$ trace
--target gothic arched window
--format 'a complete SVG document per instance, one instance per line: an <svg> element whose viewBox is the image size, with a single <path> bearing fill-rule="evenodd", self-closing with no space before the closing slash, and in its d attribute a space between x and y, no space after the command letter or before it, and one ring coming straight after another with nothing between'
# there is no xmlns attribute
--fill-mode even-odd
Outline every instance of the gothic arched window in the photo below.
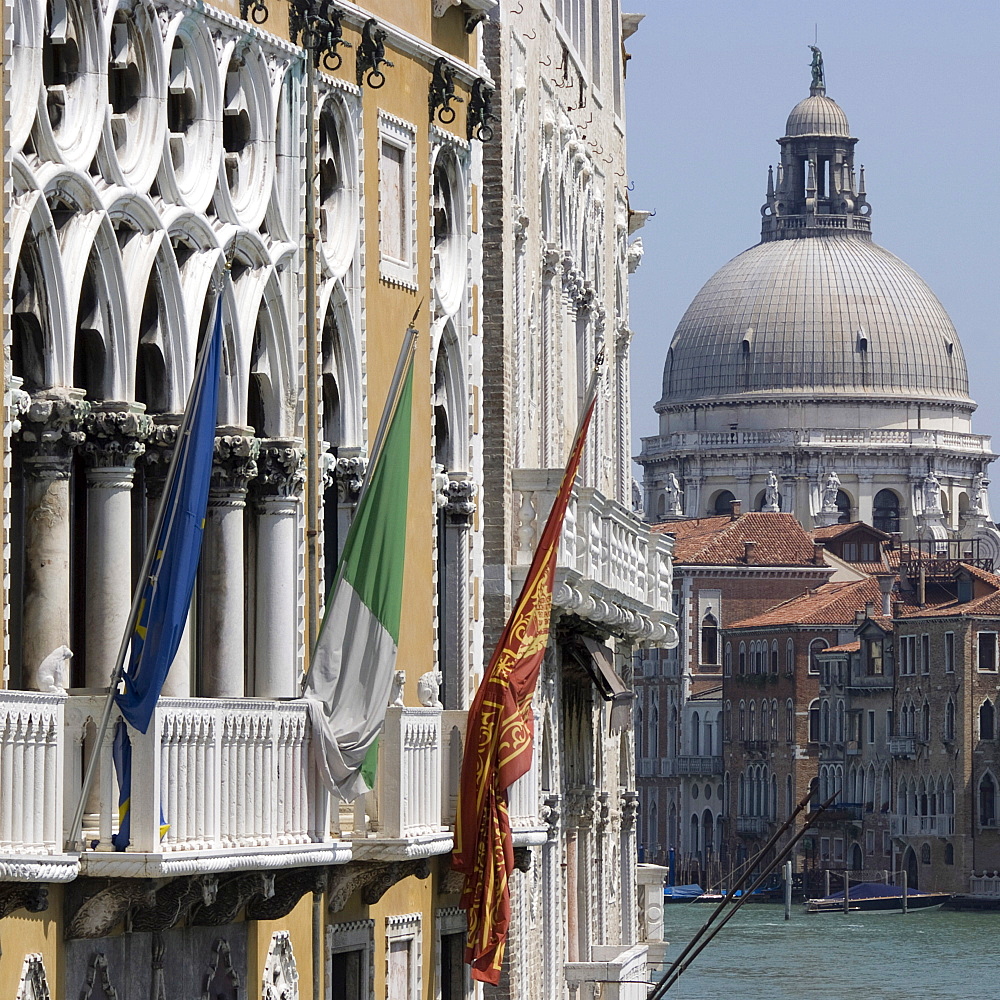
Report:
<svg viewBox="0 0 1000 1000"><path fill-rule="evenodd" d="M717 665L719 661L718 657L719 645L719 628L717 619L709 611L703 619L701 626L701 664Z"/></svg>
<svg viewBox="0 0 1000 1000"><path fill-rule="evenodd" d="M990 700L986 699L980 707L979 714L979 735L981 740L993 740L995 737L995 717L994 706Z"/></svg>
<svg viewBox="0 0 1000 1000"><path fill-rule="evenodd" d="M991 827L996 825L996 785L992 776L987 773L981 780L979 786L979 811L980 825L984 827Z"/></svg>

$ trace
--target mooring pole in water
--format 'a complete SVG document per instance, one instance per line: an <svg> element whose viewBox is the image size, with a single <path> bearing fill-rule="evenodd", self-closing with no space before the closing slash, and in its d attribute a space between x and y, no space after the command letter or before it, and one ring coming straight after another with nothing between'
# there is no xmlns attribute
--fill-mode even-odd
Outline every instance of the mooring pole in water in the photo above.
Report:
<svg viewBox="0 0 1000 1000"><path fill-rule="evenodd" d="M830 869L824 870L825 888L824 896L829 897L831 893L830 878Z"/></svg>
<svg viewBox="0 0 1000 1000"><path fill-rule="evenodd" d="M785 862L784 866L784 918L786 921L790 920L792 899L792 862L790 860Z"/></svg>
<svg viewBox="0 0 1000 1000"><path fill-rule="evenodd" d="M849 914L849 872L845 871L843 875L844 883L844 893L843 910L844 914Z"/></svg>
<svg viewBox="0 0 1000 1000"><path fill-rule="evenodd" d="M902 876L902 914L905 915L908 913L908 872L904 869L901 874Z"/></svg>

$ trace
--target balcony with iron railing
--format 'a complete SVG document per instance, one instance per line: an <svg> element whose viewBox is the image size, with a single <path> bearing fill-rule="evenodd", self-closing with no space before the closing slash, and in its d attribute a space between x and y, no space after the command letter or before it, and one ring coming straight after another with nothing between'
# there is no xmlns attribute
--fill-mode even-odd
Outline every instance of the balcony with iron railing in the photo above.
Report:
<svg viewBox="0 0 1000 1000"><path fill-rule="evenodd" d="M916 756L917 750L917 740L915 736L899 736L888 739L888 748L891 756L901 758L912 758Z"/></svg>
<svg viewBox="0 0 1000 1000"><path fill-rule="evenodd" d="M694 756L679 756L670 761L664 761L672 764L672 775L681 776L721 775L723 771L723 758L719 756Z"/></svg>
<svg viewBox="0 0 1000 1000"><path fill-rule="evenodd" d="M771 832L772 821L769 817L759 816L736 816L736 830L739 835L762 837Z"/></svg>

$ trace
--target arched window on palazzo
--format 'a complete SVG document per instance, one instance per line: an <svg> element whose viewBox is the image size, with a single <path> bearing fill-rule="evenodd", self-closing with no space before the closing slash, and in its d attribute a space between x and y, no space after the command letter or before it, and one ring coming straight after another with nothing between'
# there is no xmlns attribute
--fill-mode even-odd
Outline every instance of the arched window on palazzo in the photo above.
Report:
<svg viewBox="0 0 1000 1000"><path fill-rule="evenodd" d="M704 617L701 624L701 663L705 665L717 665L719 661L719 631L718 620L710 611Z"/></svg>
<svg viewBox="0 0 1000 1000"><path fill-rule="evenodd" d="M980 827L993 827L997 824L996 801L996 783L991 774L986 773L980 781L978 791L979 819Z"/></svg>

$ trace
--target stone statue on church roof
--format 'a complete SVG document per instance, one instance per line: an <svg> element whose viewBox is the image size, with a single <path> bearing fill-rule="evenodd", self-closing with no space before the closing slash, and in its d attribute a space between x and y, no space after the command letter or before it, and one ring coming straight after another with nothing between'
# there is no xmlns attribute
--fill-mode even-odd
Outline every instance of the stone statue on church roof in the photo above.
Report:
<svg viewBox="0 0 1000 1000"><path fill-rule="evenodd" d="M825 91L825 77L822 53L820 49L814 45L809 45L812 52L811 71L812 71L811 92L821 91Z"/></svg>
<svg viewBox="0 0 1000 1000"><path fill-rule="evenodd" d="M822 511L827 512L838 511L837 500L841 486L841 482L838 475L835 471L831 471L828 475L823 487L822 494Z"/></svg>

